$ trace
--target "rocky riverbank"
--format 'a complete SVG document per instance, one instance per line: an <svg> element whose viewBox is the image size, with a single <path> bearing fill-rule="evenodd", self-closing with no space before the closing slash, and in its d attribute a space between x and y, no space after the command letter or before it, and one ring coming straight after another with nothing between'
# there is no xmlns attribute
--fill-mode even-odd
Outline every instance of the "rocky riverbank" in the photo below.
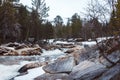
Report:
<svg viewBox="0 0 120 80"><path fill-rule="evenodd" d="M32 61L32 62L22 65L17 71L19 74L10 79L13 80L23 80L24 78L27 80L120 80L120 47L119 38L117 39L111 38L113 39L106 40L90 46L85 44L84 46L80 44L80 42L72 44L71 43L69 44L59 43L50 45L44 46L44 49L37 45L31 46L25 45L25 47L18 48L17 49L18 45L20 47L21 45L22 44L17 44L16 46L12 44L12 47L10 46L11 44L2 46L1 50L1 54L4 55L0 57L0 63L4 64L5 65L9 65L18 64L19 66L19 62L26 60L28 61ZM9 55L11 56L5 55L3 54L5 54L9 53L10 50L17 52L18 55L13 56L14 54ZM21 51L25 51L27 53L24 55L20 54L23 52ZM13 61L13 63L9 64L9 60ZM32 77L28 74L33 74L34 76ZM31 56L30 52L33 52ZM9 56L13 57L15 58L10 58L11 57ZM5 60L4 56L5 57L7 58ZM2 53L2 51L4 52L6 53ZM5 50L8 49L7 51ZM23 56L22 58L21 55ZM56 50L57 48L57 52Z"/></svg>

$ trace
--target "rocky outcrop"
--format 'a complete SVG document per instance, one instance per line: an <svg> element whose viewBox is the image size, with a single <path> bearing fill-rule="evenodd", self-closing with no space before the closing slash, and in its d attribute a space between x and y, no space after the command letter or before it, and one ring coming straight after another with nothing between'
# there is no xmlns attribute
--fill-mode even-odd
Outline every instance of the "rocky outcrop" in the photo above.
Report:
<svg viewBox="0 0 120 80"><path fill-rule="evenodd" d="M0 47L0 55L4 55L4 53L8 53L10 50L3 47Z"/></svg>
<svg viewBox="0 0 120 80"><path fill-rule="evenodd" d="M91 60L91 58L94 62L96 58L97 59L99 56L99 52L96 47L88 47L86 48L78 46L73 48L72 48L67 51L66 51L68 56L73 56L74 57L77 64L78 64L83 61L87 60Z"/></svg>
<svg viewBox="0 0 120 80"><path fill-rule="evenodd" d="M69 58L60 59L51 64L46 65L48 66L43 67L43 69L45 72L53 74L58 73L70 73L71 72L73 67L75 66L75 62L73 57L67 57Z"/></svg>
<svg viewBox="0 0 120 80"><path fill-rule="evenodd" d="M116 51L108 55L105 56L110 60L115 63L119 61L120 61L120 51ZM108 67L109 67L113 65L105 59L106 58L100 57L100 59L99 59L102 64Z"/></svg>
<svg viewBox="0 0 120 80"><path fill-rule="evenodd" d="M115 66L111 68L100 77L99 80L120 80L120 64L119 64L115 65Z"/></svg>
<svg viewBox="0 0 120 80"><path fill-rule="evenodd" d="M44 74L40 76L39 76L33 80L72 80L69 76L69 75L64 73L52 74L46 73Z"/></svg>
<svg viewBox="0 0 120 80"><path fill-rule="evenodd" d="M0 55L3 56L27 56L36 55L40 55L42 52L42 50L40 46L38 45L34 45L32 46L24 44L14 43L10 43L0 46Z"/></svg>
<svg viewBox="0 0 120 80"><path fill-rule="evenodd" d="M82 62L78 65L73 68L72 71L69 76L73 79L84 80L92 80L96 77L100 75L105 71L106 71L106 68L102 65L98 63L96 63L89 61L84 61Z"/></svg>
<svg viewBox="0 0 120 80"><path fill-rule="evenodd" d="M74 47L69 49L64 53L73 54L78 51L82 51L81 52L85 50L82 46L74 46Z"/></svg>

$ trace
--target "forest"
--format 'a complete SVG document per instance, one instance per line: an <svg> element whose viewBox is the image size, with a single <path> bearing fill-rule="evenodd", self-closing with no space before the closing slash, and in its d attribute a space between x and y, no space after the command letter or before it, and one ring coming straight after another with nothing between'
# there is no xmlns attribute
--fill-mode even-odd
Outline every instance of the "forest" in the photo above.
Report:
<svg viewBox="0 0 120 80"><path fill-rule="evenodd" d="M94 39L94 38L111 36L115 35L119 35L120 29L119 27L120 23L119 14L120 16L120 1L118 0L109 0L103 1L101 4L99 1L95 1L91 0L90 4L86 7L86 12L88 13L82 13L86 16L85 18L81 18L77 13L73 14L70 18L67 18L67 22L68 23L64 24L64 21L60 15L58 15L53 19L55 20L51 21L47 20L48 15L49 16L48 11L49 13L50 8L45 2L45 0L32 0L32 7L24 6L24 5L19 3L19 0L0 0L0 24L0 43L15 42L22 42L27 41L32 38L36 42L43 39L50 39L55 38L55 39L59 38L63 38L67 39L72 38L80 38L83 40Z"/></svg>

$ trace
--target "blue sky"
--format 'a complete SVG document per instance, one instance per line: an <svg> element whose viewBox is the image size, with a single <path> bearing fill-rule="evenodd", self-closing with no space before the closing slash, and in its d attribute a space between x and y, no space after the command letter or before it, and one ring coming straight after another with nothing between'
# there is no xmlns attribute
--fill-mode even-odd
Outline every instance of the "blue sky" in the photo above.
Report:
<svg viewBox="0 0 120 80"><path fill-rule="evenodd" d="M89 3L87 2L91 0L45 0L48 7L49 5L50 8L49 15L48 19L51 20L52 20L57 16L55 15L59 15L64 19L65 19L72 16L74 13L78 13L82 18L83 16L81 12L82 12L86 11L84 10L86 5ZM27 5L31 6L31 0L21 0L19 1L25 5Z"/></svg>

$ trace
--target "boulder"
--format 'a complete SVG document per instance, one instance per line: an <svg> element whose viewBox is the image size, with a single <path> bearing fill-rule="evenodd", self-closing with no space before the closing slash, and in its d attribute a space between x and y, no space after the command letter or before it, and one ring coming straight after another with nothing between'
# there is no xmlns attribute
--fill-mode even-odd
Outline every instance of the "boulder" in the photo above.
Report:
<svg viewBox="0 0 120 80"><path fill-rule="evenodd" d="M120 64L118 64L116 65L103 74L98 80L120 80Z"/></svg>
<svg viewBox="0 0 120 80"><path fill-rule="evenodd" d="M120 51L116 51L114 52L110 53L112 54L106 55L108 59L115 63L119 61L120 59ZM113 65L105 59L106 58L100 57L100 59L99 59L102 64L108 67L109 67Z"/></svg>
<svg viewBox="0 0 120 80"><path fill-rule="evenodd" d="M91 60L91 58L94 62L99 56L99 51L95 48L90 47L92 48L82 49L84 50L79 50L76 52L74 52L74 56L78 65L80 63L83 61L87 60Z"/></svg>
<svg viewBox="0 0 120 80"><path fill-rule="evenodd" d="M42 52L43 51L39 48L37 48L33 50L28 50L29 55L40 55Z"/></svg>
<svg viewBox="0 0 120 80"><path fill-rule="evenodd" d="M8 52L3 54L5 56L18 56L19 55L18 52L12 50Z"/></svg>
<svg viewBox="0 0 120 80"><path fill-rule="evenodd" d="M78 80L96 80L96 78L99 78L102 74L108 70L109 69L104 68L100 68L100 69L95 70L87 73L80 77L81 78L75 79Z"/></svg>
<svg viewBox="0 0 120 80"><path fill-rule="evenodd" d="M46 64L45 62L41 63L39 62L35 62L37 63L33 63L27 64L22 67L18 70L18 72L23 73L27 72L28 68L29 69L40 67Z"/></svg>
<svg viewBox="0 0 120 80"><path fill-rule="evenodd" d="M11 50L1 47L0 48L0 55L4 55L4 53L7 53Z"/></svg>
<svg viewBox="0 0 120 80"><path fill-rule="evenodd" d="M28 48L28 46L24 44L25 45L22 45L15 47L15 50L23 49L24 48Z"/></svg>
<svg viewBox="0 0 120 80"><path fill-rule="evenodd" d="M21 43L23 44L15 43L7 43L9 44L4 44L0 46L0 55L9 56L26 56L35 55L39 55L43 52L42 51L41 47L37 44L32 45Z"/></svg>
<svg viewBox="0 0 120 80"><path fill-rule="evenodd" d="M27 56L36 55L40 55L42 52L41 48L25 48L27 49L22 49L18 51L19 53L19 55Z"/></svg>
<svg viewBox="0 0 120 80"><path fill-rule="evenodd" d="M46 73L42 75L37 77L38 78L33 79L36 80L73 80L68 76L69 75L64 73L52 74Z"/></svg>
<svg viewBox="0 0 120 80"><path fill-rule="evenodd" d="M105 65L104 67L102 64L89 61L85 60L87 61L84 61L80 63L78 64L80 65L75 66L72 70L72 71L69 76L73 79L82 80L92 80L96 77L100 75L105 71L106 71Z"/></svg>
<svg viewBox="0 0 120 80"><path fill-rule="evenodd" d="M74 50L72 49L67 50L65 53L68 53L69 54L74 52Z"/></svg>
<svg viewBox="0 0 120 80"><path fill-rule="evenodd" d="M10 43L6 44L6 47L16 47L20 45L21 44L14 42L16 43Z"/></svg>
<svg viewBox="0 0 120 80"><path fill-rule="evenodd" d="M48 65L43 67L43 70L48 73L53 73L51 74L56 73L70 73L71 72L73 67L75 66L75 62L73 57L69 57L61 59L60 59L54 62L55 63L48 64Z"/></svg>
<svg viewBox="0 0 120 80"><path fill-rule="evenodd" d="M49 44L47 45L42 46L43 49L48 50L60 49L61 47L59 45L51 44L52 45Z"/></svg>

